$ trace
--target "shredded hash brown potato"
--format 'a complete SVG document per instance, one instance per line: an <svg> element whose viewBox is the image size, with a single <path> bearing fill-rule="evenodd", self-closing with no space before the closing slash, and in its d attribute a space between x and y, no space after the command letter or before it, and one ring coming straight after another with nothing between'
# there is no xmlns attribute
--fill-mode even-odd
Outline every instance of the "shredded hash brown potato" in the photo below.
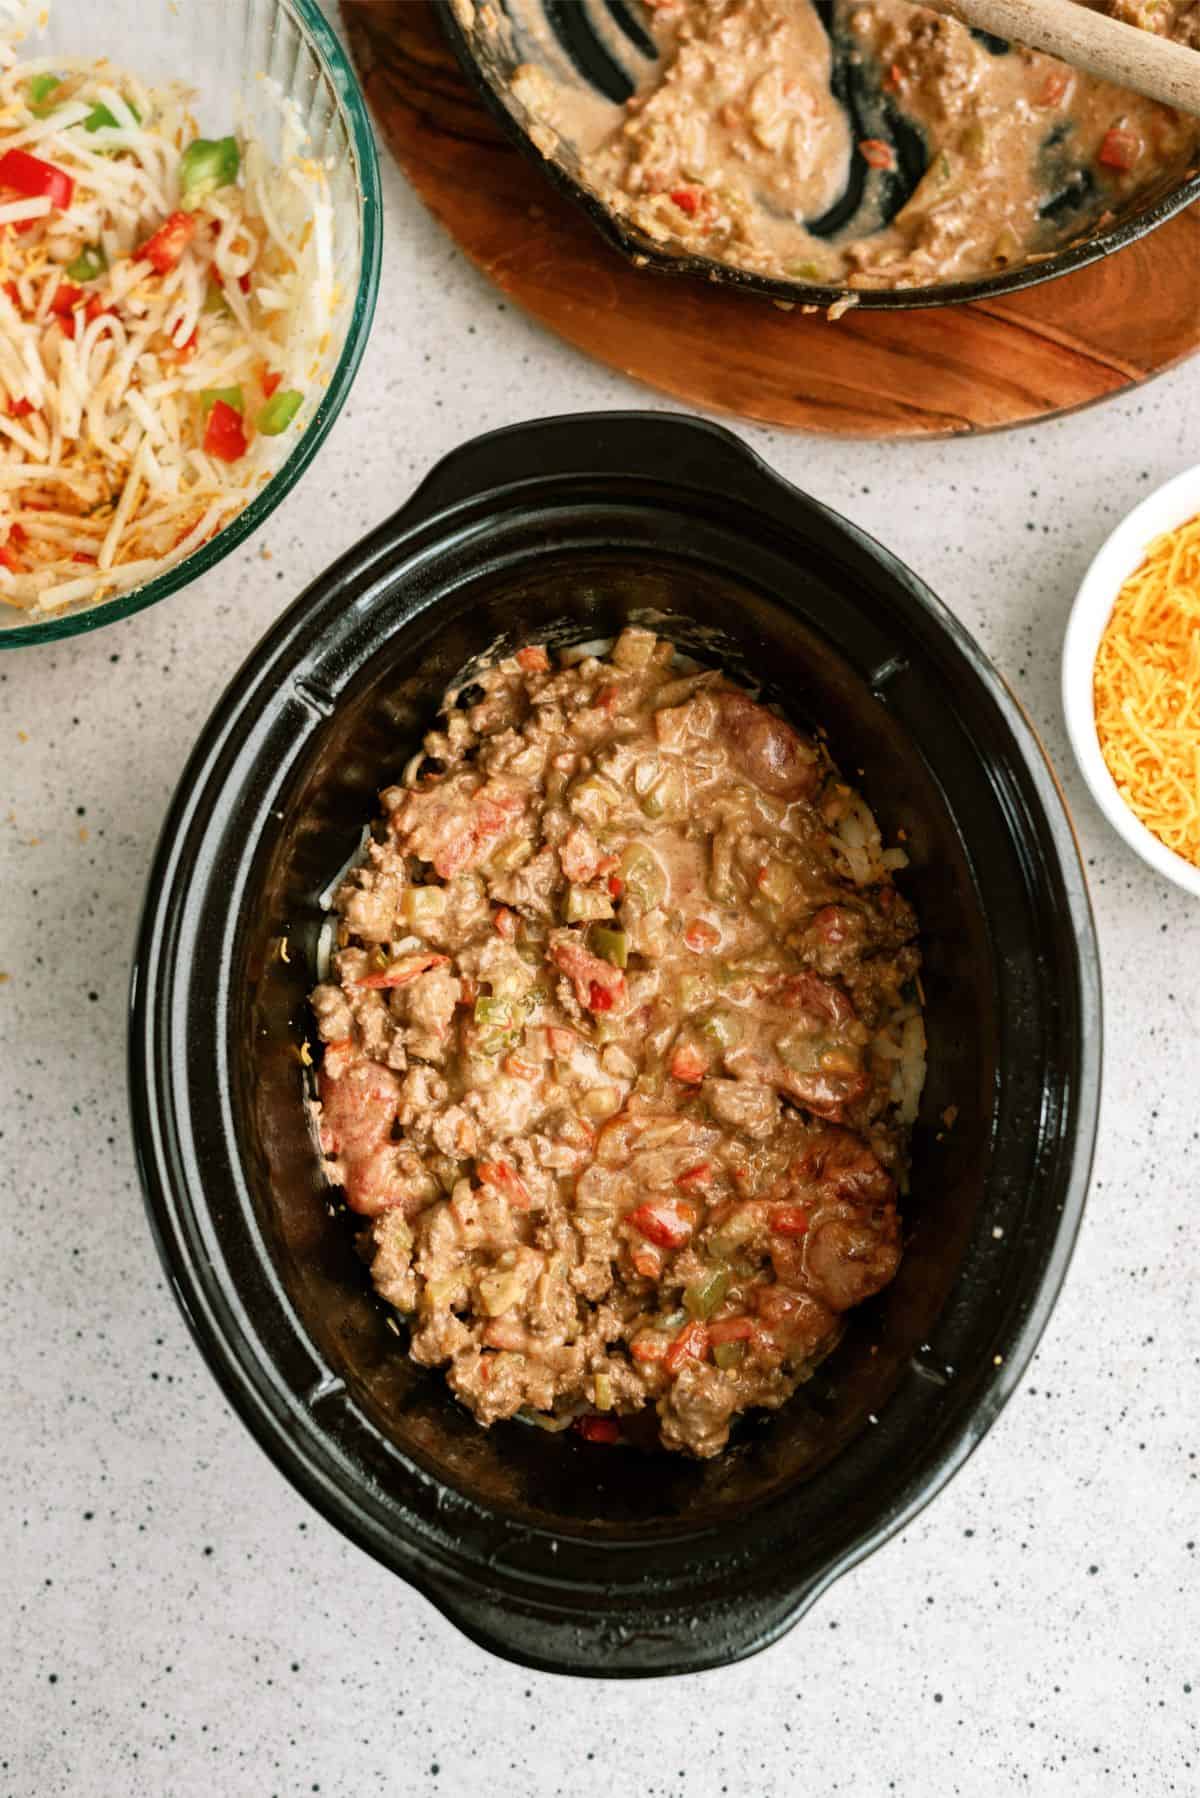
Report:
<svg viewBox="0 0 1200 1798"><path fill-rule="evenodd" d="M238 514L270 478L318 400L341 299L334 279L331 208L325 166L305 157L293 107L279 95L285 154L277 167L254 138L201 139L185 85L152 88L112 65L22 57L0 42L0 601L35 614L86 604L141 586L188 556Z"/></svg>
<svg viewBox="0 0 1200 1798"><path fill-rule="evenodd" d="M1200 866L1200 518L1195 518L1151 544L1145 562L1123 585L1100 643L1094 670L1094 701L1097 732L1104 759L1127 806L1169 849L1195 866Z"/></svg>

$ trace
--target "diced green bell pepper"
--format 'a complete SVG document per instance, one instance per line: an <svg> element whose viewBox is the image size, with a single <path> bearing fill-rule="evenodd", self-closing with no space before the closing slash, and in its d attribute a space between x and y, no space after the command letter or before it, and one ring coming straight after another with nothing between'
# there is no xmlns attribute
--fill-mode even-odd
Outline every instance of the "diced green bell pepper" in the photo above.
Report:
<svg viewBox="0 0 1200 1798"><path fill-rule="evenodd" d="M119 121L107 105L99 102L83 121L84 127L90 134L102 129L122 129ZM129 111L136 123L140 124L141 116L136 107L126 102Z"/></svg>
<svg viewBox="0 0 1200 1798"><path fill-rule="evenodd" d="M620 969L626 969L628 962L628 938L624 930L599 924L595 924L590 932L589 941L594 952Z"/></svg>
<svg viewBox="0 0 1200 1798"><path fill-rule="evenodd" d="M51 73L42 73L31 77L29 84L29 94L31 110L39 116L50 110L46 103L51 95L61 84L61 78Z"/></svg>
<svg viewBox="0 0 1200 1798"><path fill-rule="evenodd" d="M241 385L226 388L209 390L204 390L199 394L203 415L206 420L216 402L221 401L240 414L244 412L244 395Z"/></svg>
<svg viewBox="0 0 1200 1798"><path fill-rule="evenodd" d="M728 1267L713 1267L699 1280L684 1290L684 1306L693 1319L705 1320L713 1314L725 1298L731 1283L731 1273Z"/></svg>
<svg viewBox="0 0 1200 1798"><path fill-rule="evenodd" d="M197 139L186 148L181 156L179 168L181 203L185 210L194 210L207 197L218 189L235 182L240 168L240 154L236 138L229 136L216 140Z"/></svg>
<svg viewBox="0 0 1200 1798"><path fill-rule="evenodd" d="M93 281L106 271L108 265L107 258L101 245L85 247L67 266L65 272L70 280L81 284Z"/></svg>
<svg viewBox="0 0 1200 1798"><path fill-rule="evenodd" d="M719 1009L710 1013L701 1024L701 1032L720 1049L727 1049L736 1045L742 1034L742 1021L734 1012L724 1009Z"/></svg>
<svg viewBox="0 0 1200 1798"><path fill-rule="evenodd" d="M613 916L612 902L603 894L581 887L572 885L568 889L565 901L564 914L567 923L588 922Z"/></svg>
<svg viewBox="0 0 1200 1798"><path fill-rule="evenodd" d="M620 859L620 874L626 893L633 897L647 912L662 903L667 891L667 877L664 869L652 851L640 842L632 842L625 848Z"/></svg>
<svg viewBox="0 0 1200 1798"><path fill-rule="evenodd" d="M265 404L257 415L256 426L260 433L270 436L282 434L295 418L303 402L303 394L297 390L284 390L275 393Z"/></svg>
<svg viewBox="0 0 1200 1798"><path fill-rule="evenodd" d="M506 997L482 996L476 999L474 1007L474 1021L480 1028L505 1030L512 1027L514 1020L512 1001Z"/></svg>

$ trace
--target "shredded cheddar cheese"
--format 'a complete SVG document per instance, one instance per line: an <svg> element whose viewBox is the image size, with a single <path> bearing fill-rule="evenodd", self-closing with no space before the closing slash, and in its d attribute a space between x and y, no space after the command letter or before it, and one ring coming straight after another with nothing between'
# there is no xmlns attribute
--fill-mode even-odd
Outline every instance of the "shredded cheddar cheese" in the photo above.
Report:
<svg viewBox="0 0 1200 1798"><path fill-rule="evenodd" d="M1144 562L1123 585L1101 640L1094 668L1094 699L1097 733L1103 757L1127 806L1170 850L1200 867L1200 520L1198 516L1152 543Z"/></svg>

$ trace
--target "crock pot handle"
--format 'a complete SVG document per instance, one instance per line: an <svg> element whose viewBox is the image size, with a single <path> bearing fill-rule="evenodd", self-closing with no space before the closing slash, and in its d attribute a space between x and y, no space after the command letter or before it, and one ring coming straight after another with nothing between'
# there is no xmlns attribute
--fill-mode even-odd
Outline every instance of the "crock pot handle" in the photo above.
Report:
<svg viewBox="0 0 1200 1798"><path fill-rule="evenodd" d="M628 1606L598 1606L585 1610L541 1603L514 1592L489 1594L473 1583L469 1590L415 1571L411 1582L459 1629L484 1649L516 1664L550 1672L589 1678L645 1678L692 1673L728 1665L768 1647L795 1626L833 1579L862 1557L854 1553L833 1565L780 1584L782 1588L767 1595L749 1593L732 1584L728 1592L700 1609L642 1598Z"/></svg>
<svg viewBox="0 0 1200 1798"><path fill-rule="evenodd" d="M604 482L610 488L614 479L651 481L668 476L676 485L694 477L701 487L761 505L773 497L785 503L791 490L733 431L693 416L651 411L618 411L548 417L500 429L461 445L437 463L392 522L396 525L411 527L500 489L558 479Z"/></svg>

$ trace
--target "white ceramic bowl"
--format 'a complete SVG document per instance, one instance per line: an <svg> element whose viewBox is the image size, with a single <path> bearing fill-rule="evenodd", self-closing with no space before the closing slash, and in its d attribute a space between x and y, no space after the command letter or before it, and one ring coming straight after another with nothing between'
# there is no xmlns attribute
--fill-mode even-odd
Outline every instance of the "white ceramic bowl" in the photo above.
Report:
<svg viewBox="0 0 1200 1798"><path fill-rule="evenodd" d="M1135 815L1125 803L1103 757L1096 731L1092 672L1099 644L1121 586L1140 564L1153 540L1200 514L1200 467L1194 467L1175 477L1140 503L1109 536L1091 563L1074 602L1064 643L1062 671L1063 703L1068 734L1081 771L1098 805L1120 836L1153 869L1200 899L1200 869L1171 851Z"/></svg>

